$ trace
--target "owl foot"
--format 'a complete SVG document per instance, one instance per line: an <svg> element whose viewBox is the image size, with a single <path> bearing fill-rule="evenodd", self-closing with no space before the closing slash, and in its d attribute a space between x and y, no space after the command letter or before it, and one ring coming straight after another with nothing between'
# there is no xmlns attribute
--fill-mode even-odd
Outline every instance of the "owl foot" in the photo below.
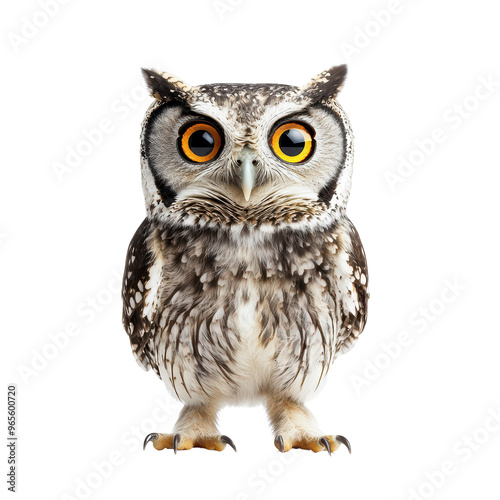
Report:
<svg viewBox="0 0 500 500"><path fill-rule="evenodd" d="M173 449L175 454L179 450L188 450L194 447L204 448L210 450L223 451L227 445L231 446L236 452L236 447L231 439L224 435L191 437L183 434L165 434L151 433L145 438L143 448L144 450L147 444L151 441L155 450L169 449Z"/></svg>
<svg viewBox="0 0 500 500"><path fill-rule="evenodd" d="M334 436L330 435L319 437L308 436L306 435L299 438L288 438L281 435L277 435L274 443L277 449L283 453L289 451L293 448L308 450L312 450L313 452L326 451L330 454L335 451L343 444L347 447L350 454L351 452L351 446L348 440L344 436L338 435Z"/></svg>

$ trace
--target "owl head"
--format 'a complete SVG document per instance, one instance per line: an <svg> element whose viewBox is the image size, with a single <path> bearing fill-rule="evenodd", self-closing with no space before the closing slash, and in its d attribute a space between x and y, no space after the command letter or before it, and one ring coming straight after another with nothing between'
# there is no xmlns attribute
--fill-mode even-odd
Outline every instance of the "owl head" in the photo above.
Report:
<svg viewBox="0 0 500 500"><path fill-rule="evenodd" d="M202 221L228 224L249 223L256 225L300 224L303 220L341 213L347 203L351 182L353 149L351 128L346 115L336 100L346 75L346 65L341 65L323 72L302 87L278 84L213 84L190 86L171 75L143 69L143 74L155 100L149 108L143 123L141 146L142 177L148 215L152 217L177 217L183 221Z"/></svg>

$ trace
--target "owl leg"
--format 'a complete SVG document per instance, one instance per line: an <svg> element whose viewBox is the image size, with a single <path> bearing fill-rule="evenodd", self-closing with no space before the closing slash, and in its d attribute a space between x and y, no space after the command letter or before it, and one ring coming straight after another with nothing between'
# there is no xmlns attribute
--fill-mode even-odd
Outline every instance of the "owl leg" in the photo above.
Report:
<svg viewBox="0 0 500 500"><path fill-rule="evenodd" d="M153 433L148 435L144 442L144 449L148 442L152 441L154 449L161 450L166 448L173 449L175 453L179 450L187 450L196 447L204 448L210 450L223 451L228 444L236 451L236 447L231 439L224 435L220 435L217 428L217 408L211 405L202 405L192 406L186 405L182 410L175 426L173 434L163 434Z"/></svg>
<svg viewBox="0 0 500 500"><path fill-rule="evenodd" d="M302 404L288 399L274 400L268 400L267 409L268 413L275 435L275 445L279 451L286 452L293 448L298 448L307 450L311 450L315 452L326 451L330 454L335 451L343 444L351 451L349 442L345 437L338 435L323 435L319 429L315 419L311 412Z"/></svg>

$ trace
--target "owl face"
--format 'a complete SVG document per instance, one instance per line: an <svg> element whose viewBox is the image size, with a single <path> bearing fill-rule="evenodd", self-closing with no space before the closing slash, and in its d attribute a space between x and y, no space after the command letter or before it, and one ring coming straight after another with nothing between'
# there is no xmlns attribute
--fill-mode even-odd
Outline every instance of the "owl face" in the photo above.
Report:
<svg viewBox="0 0 500 500"><path fill-rule="evenodd" d="M156 209L161 205L167 207L176 202L219 203L225 207L238 207L245 210L257 209L263 205L304 205L311 202L341 209L347 200L350 183L350 161L352 154L350 127L345 115L334 99L345 77L345 66L340 66L323 73L303 88L284 85L254 84L216 84L190 87L168 75L144 70L145 77L156 100L148 112L143 127L143 171L146 195L157 193L156 202L150 199Z"/></svg>

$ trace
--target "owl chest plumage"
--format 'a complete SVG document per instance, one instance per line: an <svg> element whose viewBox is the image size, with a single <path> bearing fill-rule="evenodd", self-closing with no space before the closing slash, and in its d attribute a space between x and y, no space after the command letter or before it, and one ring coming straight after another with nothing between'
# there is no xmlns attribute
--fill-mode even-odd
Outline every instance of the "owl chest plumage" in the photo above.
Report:
<svg viewBox="0 0 500 500"><path fill-rule="evenodd" d="M356 303L347 304L339 289L338 277L349 270L337 262L343 255L334 225L319 226L316 230L301 231L271 228L257 230L248 226L234 226L229 229L218 227L181 227L167 224L154 227L148 242L155 256L155 284L148 284L150 289L156 288L155 316L151 319L156 333L150 337L147 347L152 354L160 376L181 400L197 400L207 396L227 400L251 400L277 389L287 388L291 396L314 392L322 380L338 349L337 341L342 310L349 307L356 313ZM351 276L345 275L346 286L352 290Z"/></svg>

